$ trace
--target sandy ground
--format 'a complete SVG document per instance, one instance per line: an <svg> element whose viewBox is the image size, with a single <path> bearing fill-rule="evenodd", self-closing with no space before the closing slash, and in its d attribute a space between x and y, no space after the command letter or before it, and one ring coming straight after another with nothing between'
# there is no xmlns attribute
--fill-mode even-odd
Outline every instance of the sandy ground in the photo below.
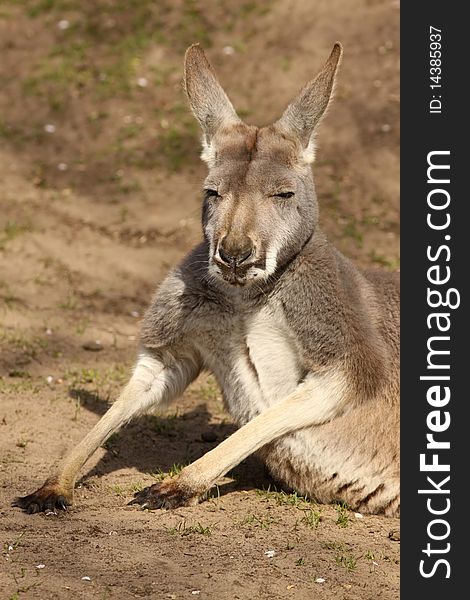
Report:
<svg viewBox="0 0 470 600"><path fill-rule="evenodd" d="M140 318L154 288L168 270L199 238L200 185L206 168L199 162L199 132L186 106L180 83L184 50L192 42L201 41L240 114L249 122L263 124L276 118L301 85L316 72L337 38L344 43L345 53L335 103L321 129L315 172L324 228L339 248L362 265L399 268L398 158L399 72L398 3L389 1L355 0L249 2L137 1L6 0L0 4L0 543L0 598L10 599L79 599L176 598L391 600L399 597L399 543L388 536L398 525L397 519L358 515L336 506L320 506L274 488L259 461L253 456L227 476L207 501L196 507L150 513L126 506L133 492L200 456L234 431L212 377L203 375L165 415L143 416L111 439L85 466L73 509L59 516L27 515L9 506L13 496L31 491L46 478L51 468L94 424L126 380L134 358ZM101 351L86 350L84 344L100 339Z"/></svg>

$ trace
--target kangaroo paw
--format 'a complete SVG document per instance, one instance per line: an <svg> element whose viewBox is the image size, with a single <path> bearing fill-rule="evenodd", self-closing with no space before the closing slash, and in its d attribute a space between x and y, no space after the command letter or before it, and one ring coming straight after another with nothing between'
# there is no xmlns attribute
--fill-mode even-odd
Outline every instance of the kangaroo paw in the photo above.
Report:
<svg viewBox="0 0 470 600"><path fill-rule="evenodd" d="M158 508L172 509L177 507L194 505L198 503L198 495L186 487L178 483L178 477L174 478L168 478L163 481L148 487L134 494L134 499L129 502L130 505L135 504L139 505L143 508L151 509L160 509Z"/></svg>
<svg viewBox="0 0 470 600"><path fill-rule="evenodd" d="M45 482L43 486L31 494L23 497L18 497L13 500L12 506L18 507L30 514L47 511L48 510L54 511L57 509L65 511L72 502L72 494L67 492L59 486L55 479L50 479Z"/></svg>

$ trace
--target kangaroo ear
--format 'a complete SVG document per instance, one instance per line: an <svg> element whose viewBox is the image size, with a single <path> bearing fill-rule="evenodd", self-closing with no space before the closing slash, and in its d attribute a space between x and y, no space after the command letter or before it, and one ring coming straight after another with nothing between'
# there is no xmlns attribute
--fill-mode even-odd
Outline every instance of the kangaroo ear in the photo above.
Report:
<svg viewBox="0 0 470 600"><path fill-rule="evenodd" d="M314 158L314 131L316 127L328 106L334 87L336 74L342 55L342 47L340 43L336 43L328 59L322 69L316 77L304 86L296 98L287 108L280 119L276 122L276 126L288 135L292 135L298 138L304 147L304 160L311 163Z"/></svg>
<svg viewBox="0 0 470 600"><path fill-rule="evenodd" d="M212 68L199 44L194 44L188 48L185 55L184 84L192 111L203 129L205 145L209 145L212 137L221 126L240 121L228 97L220 85Z"/></svg>

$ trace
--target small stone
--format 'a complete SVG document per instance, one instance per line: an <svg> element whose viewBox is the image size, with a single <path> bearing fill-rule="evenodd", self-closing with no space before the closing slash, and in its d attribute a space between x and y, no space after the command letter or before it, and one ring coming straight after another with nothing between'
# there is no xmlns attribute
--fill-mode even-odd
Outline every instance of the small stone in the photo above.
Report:
<svg viewBox="0 0 470 600"><path fill-rule="evenodd" d="M101 342L98 340L90 340L81 345L84 350L95 352L103 350L103 346Z"/></svg>
<svg viewBox="0 0 470 600"><path fill-rule="evenodd" d="M393 529L389 532L388 536L390 540L395 541L400 541L400 529Z"/></svg>
<svg viewBox="0 0 470 600"><path fill-rule="evenodd" d="M91 581L91 577L87 576L83 576L81 579L84 581Z"/></svg>
<svg viewBox="0 0 470 600"><path fill-rule="evenodd" d="M70 23L68 20L64 19L63 19L59 21L57 25L60 30L65 30L69 28L70 27Z"/></svg>
<svg viewBox="0 0 470 600"><path fill-rule="evenodd" d="M201 437L202 441L210 443L217 441L217 436L213 431L210 430L202 432Z"/></svg>
<svg viewBox="0 0 470 600"><path fill-rule="evenodd" d="M235 49L231 46L225 46L222 51L226 55L232 55L235 53Z"/></svg>
<svg viewBox="0 0 470 600"><path fill-rule="evenodd" d="M363 515L361 513L355 512L357 513L354 513L355 518L359 519L363 519Z"/></svg>
<svg viewBox="0 0 470 600"><path fill-rule="evenodd" d="M38 564L37 566L36 564L36 569L43 569L45 568L45 564Z"/></svg>
<svg viewBox="0 0 470 600"><path fill-rule="evenodd" d="M324 583L326 580L324 578L320 577L318 578L316 578L315 581L317 583Z"/></svg>
<svg viewBox="0 0 470 600"><path fill-rule="evenodd" d="M51 123L44 125L44 131L46 131L48 133L55 133L56 129L56 126L53 124L49 124Z"/></svg>
<svg viewBox="0 0 470 600"><path fill-rule="evenodd" d="M139 79L138 77L137 84L138 86L143 88L147 87L148 83L148 80L144 77L140 77Z"/></svg>
<svg viewBox="0 0 470 600"><path fill-rule="evenodd" d="M264 552L264 555L268 558L273 558L275 555L275 551L273 550L268 550Z"/></svg>

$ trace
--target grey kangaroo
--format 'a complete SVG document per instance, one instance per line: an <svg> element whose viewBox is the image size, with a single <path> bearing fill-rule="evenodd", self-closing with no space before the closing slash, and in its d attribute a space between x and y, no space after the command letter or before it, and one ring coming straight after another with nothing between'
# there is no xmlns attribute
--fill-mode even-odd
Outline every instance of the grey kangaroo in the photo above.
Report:
<svg viewBox="0 0 470 600"><path fill-rule="evenodd" d="M261 129L241 122L199 45L195 44L186 52L184 82L190 106L203 131L203 158L209 169L205 182L202 213L203 241L168 275L158 289L143 320L137 361L129 382L111 408L38 490L13 502L29 513L65 508L72 503L75 480L86 461L106 439L135 416L175 400L203 369L213 373L222 390L226 407L240 428L223 442L180 472L137 493L131 503L152 509L191 505L198 502L218 479L255 451L261 456L275 479L287 487L324 503L343 501L356 511L399 515L399 275L359 269L330 244L321 230L311 165L314 159L316 129L329 104L343 49L337 43L319 74L305 86L276 123Z"/></svg>

